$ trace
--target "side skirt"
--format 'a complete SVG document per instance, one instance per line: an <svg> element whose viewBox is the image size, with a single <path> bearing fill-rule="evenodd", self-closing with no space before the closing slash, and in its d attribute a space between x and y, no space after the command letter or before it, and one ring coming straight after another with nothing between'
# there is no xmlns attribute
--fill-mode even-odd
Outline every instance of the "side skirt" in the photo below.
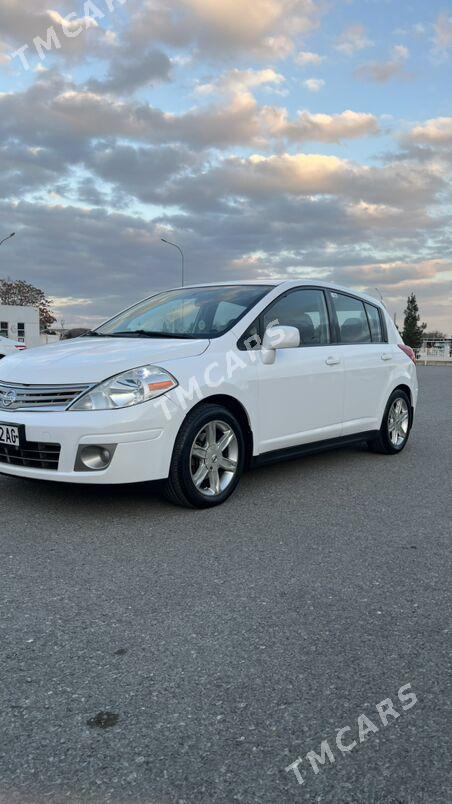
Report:
<svg viewBox="0 0 452 804"><path fill-rule="evenodd" d="M374 439L378 434L379 430L371 430L345 436L309 443L288 448L270 451L253 457L250 467L256 467L273 463L290 460L307 455L319 453L339 448L353 444Z"/></svg>

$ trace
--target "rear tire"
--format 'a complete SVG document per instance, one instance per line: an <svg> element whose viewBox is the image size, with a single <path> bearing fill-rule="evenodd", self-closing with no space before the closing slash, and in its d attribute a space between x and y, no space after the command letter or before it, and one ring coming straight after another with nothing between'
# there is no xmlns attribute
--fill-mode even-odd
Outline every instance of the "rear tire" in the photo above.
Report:
<svg viewBox="0 0 452 804"><path fill-rule="evenodd" d="M375 438L367 441L368 447L372 452L393 455L398 454L404 449L407 444L412 424L412 411L410 399L406 393L401 389L397 389L391 395L386 406L382 421L382 425L378 434Z"/></svg>
<svg viewBox="0 0 452 804"><path fill-rule="evenodd" d="M234 415L226 408L220 405L205 403L189 413L177 436L174 448L169 476L165 486L165 496L173 503L187 507L198 508L207 508L221 504L233 493L243 472L245 460L245 442L241 427Z"/></svg>

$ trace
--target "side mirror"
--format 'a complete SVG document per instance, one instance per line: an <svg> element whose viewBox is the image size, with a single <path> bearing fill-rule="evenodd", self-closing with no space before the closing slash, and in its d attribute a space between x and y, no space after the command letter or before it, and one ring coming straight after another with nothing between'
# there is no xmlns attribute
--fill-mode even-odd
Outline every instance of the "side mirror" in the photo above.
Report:
<svg viewBox="0 0 452 804"><path fill-rule="evenodd" d="M269 365L275 363L276 353L277 349L295 348L300 346L300 335L299 331L296 327L285 325L269 326L264 334L261 351L262 363Z"/></svg>

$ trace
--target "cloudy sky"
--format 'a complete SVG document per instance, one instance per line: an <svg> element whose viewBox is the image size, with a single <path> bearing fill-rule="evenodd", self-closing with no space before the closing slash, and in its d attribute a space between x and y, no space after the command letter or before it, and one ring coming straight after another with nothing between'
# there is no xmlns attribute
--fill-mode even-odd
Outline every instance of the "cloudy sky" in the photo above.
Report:
<svg viewBox="0 0 452 804"><path fill-rule="evenodd" d="M379 291L400 319L408 293L415 290L425 321L452 334L451 176L452 164L452 10L446 0L243 0L56 0L0 0L0 238L15 229L17 236L0 248L0 275L25 279L47 290L65 324L93 324L153 290L179 284L178 252L161 242L161 236L178 241L184 247L188 282L274 277L331 279L356 288Z"/></svg>

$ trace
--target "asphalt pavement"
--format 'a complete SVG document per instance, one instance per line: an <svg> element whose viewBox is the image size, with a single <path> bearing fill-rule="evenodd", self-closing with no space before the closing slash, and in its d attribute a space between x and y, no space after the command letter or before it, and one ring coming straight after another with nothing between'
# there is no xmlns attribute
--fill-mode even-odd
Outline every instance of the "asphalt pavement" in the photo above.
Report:
<svg viewBox="0 0 452 804"><path fill-rule="evenodd" d="M234 497L222 507L202 512L175 508L159 499L149 487L94 488L27 482L0 475L0 804L39 804L59 802L170 804L332 802L342 804L449 804L452 800L451 751L451 692L452 368L420 368L420 405L409 445L400 457L375 456L359 446L258 469L246 475ZM394 705L384 726L376 705L389 697ZM326 740L334 760L324 750L323 765L309 751L321 755L321 743ZM343 743L352 749L341 752L335 740L340 728ZM297 775L284 769L300 757Z"/></svg>

